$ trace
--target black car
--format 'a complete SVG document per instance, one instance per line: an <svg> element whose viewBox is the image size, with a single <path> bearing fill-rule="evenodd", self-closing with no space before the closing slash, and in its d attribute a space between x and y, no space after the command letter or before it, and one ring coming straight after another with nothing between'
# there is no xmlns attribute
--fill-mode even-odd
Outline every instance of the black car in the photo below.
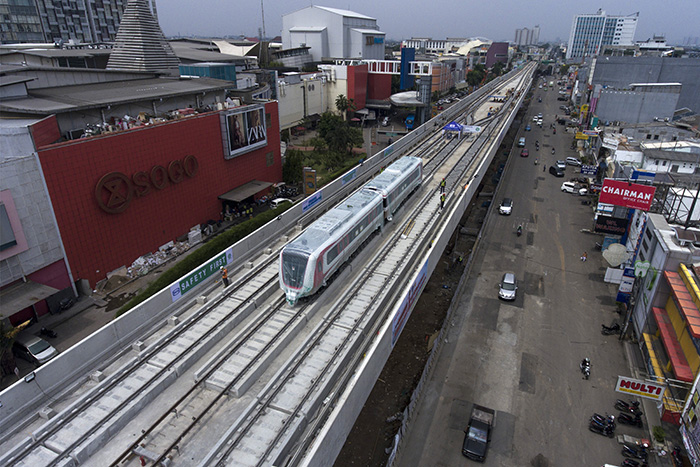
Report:
<svg viewBox="0 0 700 467"><path fill-rule="evenodd" d="M557 100L560 101L567 101L568 99L568 98L564 96L561 96L557 97Z"/></svg>
<svg viewBox="0 0 700 467"><path fill-rule="evenodd" d="M556 177L564 177L565 175L564 171L559 168L558 167L553 165L552 167L551 165L548 172Z"/></svg>

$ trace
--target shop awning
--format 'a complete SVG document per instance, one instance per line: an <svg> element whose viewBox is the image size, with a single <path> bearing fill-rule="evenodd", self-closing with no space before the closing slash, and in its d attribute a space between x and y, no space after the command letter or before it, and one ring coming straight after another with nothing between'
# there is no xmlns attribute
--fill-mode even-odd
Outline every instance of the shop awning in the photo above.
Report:
<svg viewBox="0 0 700 467"><path fill-rule="evenodd" d="M675 377L679 380L693 383L693 374L686 359L675 331L666 311L661 308L653 307L652 312L660 332L661 340L672 365Z"/></svg>
<svg viewBox="0 0 700 467"><path fill-rule="evenodd" d="M6 318L58 292L58 289L28 280L25 282L19 282L8 287L0 291L0 306Z"/></svg>
<svg viewBox="0 0 700 467"><path fill-rule="evenodd" d="M266 182L254 180L236 188L219 196L218 199L236 202L240 202L254 195L273 185L271 182Z"/></svg>
<svg viewBox="0 0 700 467"><path fill-rule="evenodd" d="M674 271L664 271L664 275L671 289L675 301L678 306L680 311L688 325L689 333L696 338L700 338L700 313L680 275Z"/></svg>

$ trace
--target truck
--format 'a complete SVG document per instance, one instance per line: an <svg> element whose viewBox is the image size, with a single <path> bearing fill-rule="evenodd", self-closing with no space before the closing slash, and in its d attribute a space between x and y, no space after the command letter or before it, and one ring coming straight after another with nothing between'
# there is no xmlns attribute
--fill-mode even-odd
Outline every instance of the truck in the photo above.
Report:
<svg viewBox="0 0 700 467"><path fill-rule="evenodd" d="M488 446L491 436L491 432L494 425L495 411L491 409L475 404L474 403L471 413L469 423L465 432L465 437L462 449L463 455L473 460L484 462Z"/></svg>

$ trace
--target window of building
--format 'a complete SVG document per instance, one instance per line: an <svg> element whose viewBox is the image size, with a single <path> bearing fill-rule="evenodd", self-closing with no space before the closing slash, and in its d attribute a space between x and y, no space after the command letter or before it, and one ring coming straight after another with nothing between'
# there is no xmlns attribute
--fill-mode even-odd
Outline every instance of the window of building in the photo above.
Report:
<svg viewBox="0 0 700 467"><path fill-rule="evenodd" d="M6 208L4 204L0 204L0 251L10 248L18 244L13 230L10 221Z"/></svg>
<svg viewBox="0 0 700 467"><path fill-rule="evenodd" d="M659 135L657 134L658 135L654 135L653 139L656 140L660 139L659 138Z"/></svg>
<svg viewBox="0 0 700 467"><path fill-rule="evenodd" d="M667 165L667 161L665 159L662 164L662 166L666 167L665 166Z"/></svg>
<svg viewBox="0 0 700 467"><path fill-rule="evenodd" d="M651 134L647 134L646 137L647 140L650 140L652 136Z"/></svg>

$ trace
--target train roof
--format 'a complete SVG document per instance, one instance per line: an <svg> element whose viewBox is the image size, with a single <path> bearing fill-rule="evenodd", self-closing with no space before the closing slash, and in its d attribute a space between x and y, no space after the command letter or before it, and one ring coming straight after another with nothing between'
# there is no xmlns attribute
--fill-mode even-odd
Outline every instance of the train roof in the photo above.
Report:
<svg viewBox="0 0 700 467"><path fill-rule="evenodd" d="M390 165L379 175L365 185L368 188L372 188L381 190L385 190L403 174L412 170L422 162L420 158L411 156L408 156L400 158Z"/></svg>
<svg viewBox="0 0 700 467"><path fill-rule="evenodd" d="M335 231L349 222L370 203L381 199L381 195L370 190L362 189L356 192L322 216L312 224L298 237L288 244L286 248L291 248L301 251L310 252L315 250L329 239Z"/></svg>

